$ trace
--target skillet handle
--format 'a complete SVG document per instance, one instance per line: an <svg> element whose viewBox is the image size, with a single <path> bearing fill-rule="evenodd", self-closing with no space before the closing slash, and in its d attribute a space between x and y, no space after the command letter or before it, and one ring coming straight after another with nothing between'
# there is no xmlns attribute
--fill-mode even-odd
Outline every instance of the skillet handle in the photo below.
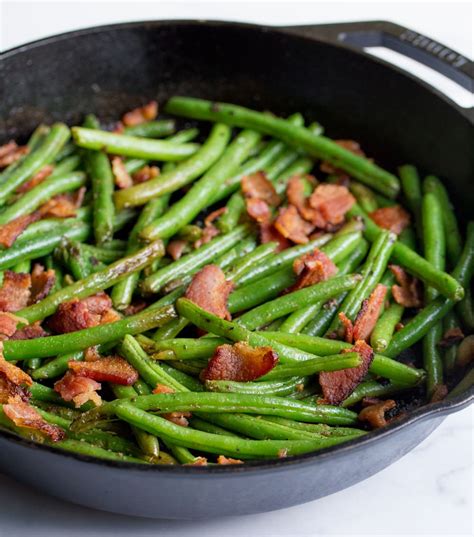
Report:
<svg viewBox="0 0 474 537"><path fill-rule="evenodd" d="M333 43L343 44L356 49L379 46L396 51L427 66L444 75L472 92L474 88L474 63L467 58L442 44L412 30L387 21L364 21L351 23L340 23L324 25L293 26L283 28L288 32Z"/></svg>

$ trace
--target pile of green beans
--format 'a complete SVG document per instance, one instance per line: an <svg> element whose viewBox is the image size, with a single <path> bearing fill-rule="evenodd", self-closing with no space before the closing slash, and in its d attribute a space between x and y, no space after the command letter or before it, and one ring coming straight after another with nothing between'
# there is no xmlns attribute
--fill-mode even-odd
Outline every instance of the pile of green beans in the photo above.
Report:
<svg viewBox="0 0 474 537"><path fill-rule="evenodd" d="M402 165L395 171L383 169L375 160L352 152L325 135L320 123L307 123L299 112L284 118L234 105L176 96L164 106L165 112L194 122L182 131L175 117L160 117L110 133L93 114L85 117L81 126L39 125L29 138L24 155L0 172L0 232L27 221L10 247L0 247L0 304L5 304L12 292L1 294L7 272L31 274L34 293L38 263L56 275L41 300L26 299L10 312L17 316L17 331L38 323L45 333L32 339L2 337L1 357L30 375L29 403L44 421L63 430L66 437L56 443L30 428L15 424L0 404L0 429L74 453L137 464L217 464L219 454L245 461L292 456L337 446L367 434L371 427L357 416L371 398L400 400L413 396L428 403L460 395L473 384L472 366L458 351L462 338L474 331L474 310L471 289L474 266L474 223L459 222L446 186L436 175L421 176L414 165ZM293 201L286 191L290 178L303 178L302 203L311 208L310 196L318 184L341 185L340 175L344 174L353 203L340 225L314 226L302 243L285 241L269 224ZM138 373L133 386L101 381L99 407L89 400L79 407L63 399L54 385L67 374L73 375L73 363L89 361L92 347L100 358L118 356ZM324 378L353 378L365 362L347 327L348 320L357 324L378 284L386 286L386 294L366 340L374 352L365 374L338 405L326 404ZM263 224L247 215L248 193L241 190L242 179L260 172L280 199ZM89 306L76 330L59 334L57 319L66 314L68 302L93 304L90 298L98 294L111 303L106 321ZM423 305L415 309L402 304L391 264L401 265L409 277L419 279ZM400 205L410 214L410 223L399 235L376 224L370 213ZM320 250L332 264L327 276L301 287L301 262ZM224 353L237 343L272 349L274 364L255 372L258 358ZM42 216L41 208L52 198L78 199L85 192L81 206L65 218ZM217 267L226 285L213 281L196 290L198 274L209 264ZM124 189L115 174L117 155L131 180ZM47 165L49 175L21 189ZM229 368L217 364L219 359L231 360ZM300 218L310 218L299 205ZM323 175L329 164L333 173ZM194 281L193 294L186 292Z"/></svg>

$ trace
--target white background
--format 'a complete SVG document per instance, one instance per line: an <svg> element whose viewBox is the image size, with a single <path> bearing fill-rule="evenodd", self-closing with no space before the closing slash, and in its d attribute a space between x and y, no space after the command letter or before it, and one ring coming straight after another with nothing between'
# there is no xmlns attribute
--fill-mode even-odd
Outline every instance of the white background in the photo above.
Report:
<svg viewBox="0 0 474 537"><path fill-rule="evenodd" d="M370 535L426 535L473 535L473 409L467 409L448 418L432 436L400 461L366 481L331 496L312 503L276 512L236 518L195 522L157 521L107 514L78 507L44 496L0 475L0 537L31 536L35 537L94 536L211 536ZM402 24L436 39L469 57L473 57L473 10L470 2L239 2L90 2L29 2L0 0L0 48L5 49L52 34L83 27L130 20L191 18L233 20L273 24L307 23L384 19ZM377 50L376 54L395 62L442 90L462 106L472 106L472 96L441 76L395 54Z"/></svg>

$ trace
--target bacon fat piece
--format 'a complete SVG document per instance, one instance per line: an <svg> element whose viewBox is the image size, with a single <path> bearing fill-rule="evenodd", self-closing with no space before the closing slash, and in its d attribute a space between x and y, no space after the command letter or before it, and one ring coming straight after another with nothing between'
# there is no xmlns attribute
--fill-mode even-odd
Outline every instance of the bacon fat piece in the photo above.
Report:
<svg viewBox="0 0 474 537"><path fill-rule="evenodd" d="M309 201L311 207L319 212L321 216L326 223L326 228L344 223L345 215L354 204L356 200L345 186L330 184L319 184L312 194Z"/></svg>
<svg viewBox="0 0 474 537"><path fill-rule="evenodd" d="M68 362L68 366L76 375L88 378L100 382L110 382L121 385L133 385L139 378L138 372L125 360L118 356L110 356L91 361L72 361Z"/></svg>
<svg viewBox="0 0 474 537"><path fill-rule="evenodd" d="M422 307L423 302L422 299L422 293L421 284L419 280L411 276L401 267L397 265L389 265L389 268L393 273L398 284L392 286L392 296L397 303L405 307L414 308Z"/></svg>
<svg viewBox="0 0 474 537"><path fill-rule="evenodd" d="M253 348L244 342L239 342L232 345L225 344L218 347L210 360L206 368L201 374L202 380L229 380L243 382L253 381L269 372L276 364L278 360L278 354L269 346Z"/></svg>
<svg viewBox="0 0 474 537"><path fill-rule="evenodd" d="M322 388L324 398L329 404L338 405L344 401L360 383L367 373L374 356L372 348L364 341L357 341L353 347L341 352L357 352L360 356L363 362L359 366L338 371L326 372L319 373L319 381Z"/></svg>
<svg viewBox="0 0 474 537"><path fill-rule="evenodd" d="M15 312L27 306L30 298L30 294L31 278L30 274L18 273L8 270L4 272L3 283L0 289L0 311L9 312Z"/></svg>
<svg viewBox="0 0 474 537"><path fill-rule="evenodd" d="M362 340L367 341L371 334L376 324L382 310L387 290L386 286L379 283L369 297L369 298L363 301L362 306L356 318L354 325L353 336L354 340Z"/></svg>
<svg viewBox="0 0 474 537"><path fill-rule="evenodd" d="M317 248L312 252L308 253L295 260L293 264L293 268L298 278L297 282L291 288L292 291L316 284L326 280L335 275L338 269L329 257L323 252Z"/></svg>
<svg viewBox="0 0 474 537"><path fill-rule="evenodd" d="M138 107L128 112L123 115L122 120L123 125L128 126L135 126L141 124L145 122L154 120L158 114L158 103L155 101L150 101L150 102L140 107Z"/></svg>
<svg viewBox="0 0 474 537"><path fill-rule="evenodd" d="M396 402L393 400L388 400L382 401L370 405L364 408L359 414L359 421L367 421L374 428L378 428L386 426L388 422L386 421L385 413L392 409L396 407Z"/></svg>
<svg viewBox="0 0 474 537"><path fill-rule="evenodd" d="M380 208L374 211L369 214L370 218L380 227L388 230L398 235L407 227L410 225L410 214L398 204L393 206Z"/></svg>
<svg viewBox="0 0 474 537"><path fill-rule="evenodd" d="M54 390L59 393L63 400L68 402L71 401L75 404L76 408L80 407L88 401L92 401L96 406L100 406L102 402L101 398L96 391L101 389L101 384L90 378L80 376L69 370L62 378L54 384Z"/></svg>

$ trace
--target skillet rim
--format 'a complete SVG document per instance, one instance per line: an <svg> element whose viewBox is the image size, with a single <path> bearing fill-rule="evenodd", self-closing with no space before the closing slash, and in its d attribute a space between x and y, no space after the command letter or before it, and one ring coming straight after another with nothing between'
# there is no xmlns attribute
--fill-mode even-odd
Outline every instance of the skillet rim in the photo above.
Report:
<svg viewBox="0 0 474 537"><path fill-rule="evenodd" d="M223 473L230 475L239 475L243 473L282 470L294 465L309 464L332 457L343 456L350 450L356 452L397 433L416 423L445 416L468 406L474 399L474 386L454 398L432 404L426 404L413 411L406 417L396 421L383 428L373 431L356 439L326 449L286 458L249 462L242 465L189 466L177 465L150 465L101 459L74 453L23 438L7 430L0 429L0 438L30 448L36 449L83 462L125 470L130 469L150 472L169 473L181 476ZM469 116L471 109L461 107L447 96L429 84L398 67L384 60L348 45L343 42L298 35L298 26L270 26L250 23L216 20L177 19L179 20L145 20L101 25L74 30L38 39L0 52L0 62L10 57L44 45L55 44L67 39L103 32L137 27L192 26L228 26L245 28L266 33L279 33L294 39L312 42L316 41L342 49L346 52L367 58L374 62L394 71L419 85L449 106L473 126L474 119ZM338 26L338 22L333 24L314 24L315 33L318 27Z"/></svg>

